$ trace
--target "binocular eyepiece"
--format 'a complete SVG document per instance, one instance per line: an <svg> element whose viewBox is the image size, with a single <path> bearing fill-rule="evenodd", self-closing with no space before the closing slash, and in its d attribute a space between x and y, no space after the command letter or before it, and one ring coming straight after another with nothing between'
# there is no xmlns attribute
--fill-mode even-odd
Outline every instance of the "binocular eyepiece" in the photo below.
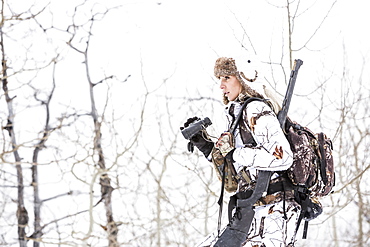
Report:
<svg viewBox="0 0 370 247"><path fill-rule="evenodd" d="M211 125L212 124L211 120L207 117L203 119L204 120L199 119L193 122L187 127L181 130L182 133L185 138L185 139L189 140L196 134L203 129L204 129Z"/></svg>

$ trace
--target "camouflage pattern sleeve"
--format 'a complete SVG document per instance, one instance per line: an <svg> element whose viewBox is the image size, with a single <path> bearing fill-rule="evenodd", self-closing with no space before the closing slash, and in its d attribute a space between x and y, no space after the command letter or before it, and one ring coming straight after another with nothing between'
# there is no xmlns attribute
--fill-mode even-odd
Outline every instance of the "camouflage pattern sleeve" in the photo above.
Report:
<svg viewBox="0 0 370 247"><path fill-rule="evenodd" d="M234 165L237 171L246 166L251 169L267 170L274 171L285 170L289 168L293 161L293 155L288 142L281 128L278 120L275 114L267 104L259 101L253 101L247 105L242 119L251 132L257 144L255 147L244 147L244 145L237 145L233 155L235 161Z"/></svg>

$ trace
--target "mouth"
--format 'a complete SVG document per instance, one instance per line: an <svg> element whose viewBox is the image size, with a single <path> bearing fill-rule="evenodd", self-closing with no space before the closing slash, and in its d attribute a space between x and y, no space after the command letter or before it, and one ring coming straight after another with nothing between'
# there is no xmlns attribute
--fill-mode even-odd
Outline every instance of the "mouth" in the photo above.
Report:
<svg viewBox="0 0 370 247"><path fill-rule="evenodd" d="M224 96L227 97L230 92L224 92Z"/></svg>

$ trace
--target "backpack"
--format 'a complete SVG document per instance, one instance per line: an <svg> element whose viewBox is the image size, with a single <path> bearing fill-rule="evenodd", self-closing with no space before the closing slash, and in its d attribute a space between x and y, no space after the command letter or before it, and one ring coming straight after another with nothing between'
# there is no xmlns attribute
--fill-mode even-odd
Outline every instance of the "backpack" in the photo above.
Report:
<svg viewBox="0 0 370 247"><path fill-rule="evenodd" d="M335 178L334 163L332 153L333 148L332 141L323 133L314 134L311 130L296 123L287 118L287 121L285 127L285 134L293 153L293 165L287 170L287 174L293 184L308 189L311 197L322 197L328 195L332 190L335 183Z"/></svg>
<svg viewBox="0 0 370 247"><path fill-rule="evenodd" d="M311 130L296 123L287 118L284 131L293 153L293 164L286 172L287 176L291 182L295 185L295 199L301 206L301 211L296 228L296 233L303 218L305 222L303 233L303 240L307 237L308 222L318 216L322 213L322 206L318 199L332 192L335 182L335 177L334 164L332 152L333 148L332 141L323 133L314 134Z"/></svg>
<svg viewBox="0 0 370 247"><path fill-rule="evenodd" d="M293 162L291 167L286 171L281 173L294 185L295 199L301 206L301 213L298 220L296 231L298 231L300 223L304 218L305 224L303 234L304 240L307 235L308 221L314 219L322 213L322 206L318 199L332 192L335 182L335 178L334 163L332 153L333 148L332 141L323 132L315 134L308 128L301 125L287 117L283 131L290 145L293 155ZM222 175L225 170L225 189L229 192L234 192L237 188L237 175L233 166L230 162L226 162L226 167L224 167L223 158L216 148L212 152L212 160L215 167L216 173L221 182ZM252 98L244 103L240 113L242 114L247 103L253 100L263 101L271 107L266 100L256 98Z"/></svg>
<svg viewBox="0 0 370 247"><path fill-rule="evenodd" d="M293 155L293 164L286 172L287 176L292 183L296 186L298 191L305 194L319 205L318 198L328 195L332 190L335 184L335 178L334 163L332 153L333 148L332 141L323 133L314 134L311 130L293 121L288 116L283 131L290 145ZM228 162L226 176L226 190L233 193L237 188L237 176L233 165ZM221 180L223 167L223 158L217 149L214 148L212 152L212 158L218 178ZM273 109L267 100L256 98L249 98L243 105L240 114L242 115L247 104L255 100L261 101L266 103ZM236 124L241 124L237 119ZM246 128L240 128L242 129L246 131Z"/></svg>

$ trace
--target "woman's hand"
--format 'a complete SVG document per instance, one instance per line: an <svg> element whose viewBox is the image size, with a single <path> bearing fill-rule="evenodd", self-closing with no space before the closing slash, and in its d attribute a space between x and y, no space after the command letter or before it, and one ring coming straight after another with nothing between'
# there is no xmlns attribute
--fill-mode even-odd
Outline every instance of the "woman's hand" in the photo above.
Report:
<svg viewBox="0 0 370 247"><path fill-rule="evenodd" d="M234 139L231 133L230 132L226 132L222 134L216 143L216 148L218 148L223 156L226 157L229 153L235 149L234 140Z"/></svg>

